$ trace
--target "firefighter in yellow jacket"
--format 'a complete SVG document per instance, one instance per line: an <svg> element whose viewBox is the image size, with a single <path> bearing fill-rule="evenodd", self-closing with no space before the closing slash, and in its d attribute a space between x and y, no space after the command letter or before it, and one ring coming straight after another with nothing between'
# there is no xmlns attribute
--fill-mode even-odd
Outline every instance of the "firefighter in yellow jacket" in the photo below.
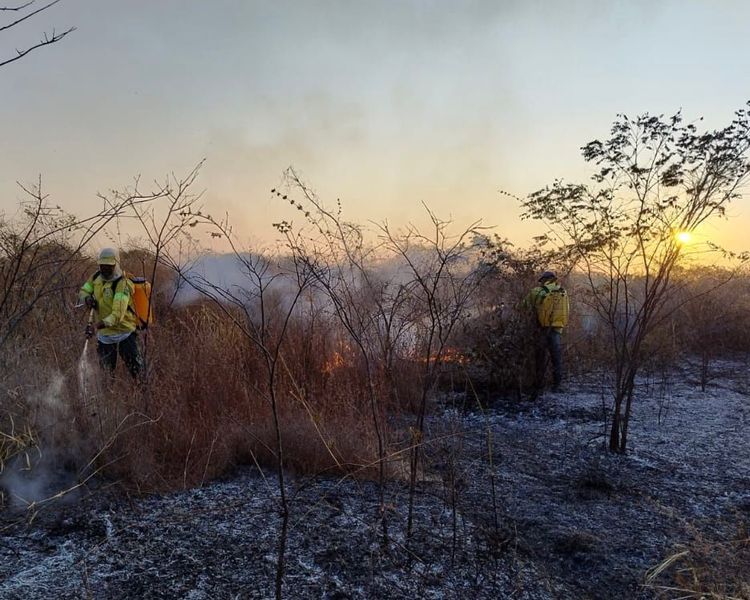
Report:
<svg viewBox="0 0 750 600"><path fill-rule="evenodd" d="M548 353L552 364L553 378L552 392L558 392L562 383L563 369L561 341L561 334L568 321L569 307L569 302L566 290L559 285L555 273L551 271L546 271L539 277L539 285L532 289L526 299L525 304L533 309L540 329L536 349L536 393L544 389L544 383Z"/></svg>
<svg viewBox="0 0 750 600"><path fill-rule="evenodd" d="M131 304L134 290L133 282L124 275L119 263L118 252L112 248L103 248L98 255L99 270L84 283L78 296L90 308L95 310L96 321L87 327L86 333L90 338L95 332L97 337L97 351L101 366L113 373L116 366L118 351L130 373L135 378L142 370L142 361L138 347L136 328L137 320Z"/></svg>

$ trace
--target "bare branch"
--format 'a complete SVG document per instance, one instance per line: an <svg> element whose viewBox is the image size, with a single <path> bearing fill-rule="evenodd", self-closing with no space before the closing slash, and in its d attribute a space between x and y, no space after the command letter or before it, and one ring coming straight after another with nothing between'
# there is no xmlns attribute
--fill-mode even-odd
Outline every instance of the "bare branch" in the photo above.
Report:
<svg viewBox="0 0 750 600"><path fill-rule="evenodd" d="M23 50L16 50L17 55L9 59L5 59L4 61L0 61L0 67L19 60L34 50L44 46L50 45L59 41L72 32L76 30L74 26L61 33L52 32L52 37L50 37L45 33L43 39L38 43Z"/></svg>
<svg viewBox="0 0 750 600"><path fill-rule="evenodd" d="M0 32L11 28L26 20L60 2L62 0L53 0L53 1L42 7L4 26L0 26ZM20 10L32 4L33 4L33 0L22 6L15 8L9 10Z"/></svg>
<svg viewBox="0 0 750 600"><path fill-rule="evenodd" d="M0 67L19 60L33 51L39 48L53 44L58 42L76 29L75 27L71 27L58 34L53 28L51 35L45 32L42 38L38 43L23 49L16 49L16 55L8 59L0 60ZM14 27L57 4L61 0L53 0L53 1L7 24L0 27L0 32L8 30ZM34 0L15 7L0 7L0 11L11 11L16 12L24 9L32 5Z"/></svg>
<svg viewBox="0 0 750 600"><path fill-rule="evenodd" d="M22 5L15 7L0 7L0 11L17 11L22 10L27 7L31 5L36 0L30 0L30 1Z"/></svg>

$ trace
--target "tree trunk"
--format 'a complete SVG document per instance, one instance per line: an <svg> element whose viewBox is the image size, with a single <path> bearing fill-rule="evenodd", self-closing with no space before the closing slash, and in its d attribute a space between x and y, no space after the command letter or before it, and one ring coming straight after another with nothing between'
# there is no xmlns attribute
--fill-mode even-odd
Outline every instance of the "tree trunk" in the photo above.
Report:
<svg viewBox="0 0 750 600"><path fill-rule="evenodd" d="M609 451L615 453L619 453L620 443L620 432L622 415L621 414L622 397L618 394L618 398L616 396L610 432Z"/></svg>
<svg viewBox="0 0 750 600"><path fill-rule="evenodd" d="M620 446L619 453L624 454L627 448L627 437L629 424L629 420L631 415L632 400L634 389L635 372L630 374L626 383L625 395L626 399L625 404L625 410L621 425Z"/></svg>

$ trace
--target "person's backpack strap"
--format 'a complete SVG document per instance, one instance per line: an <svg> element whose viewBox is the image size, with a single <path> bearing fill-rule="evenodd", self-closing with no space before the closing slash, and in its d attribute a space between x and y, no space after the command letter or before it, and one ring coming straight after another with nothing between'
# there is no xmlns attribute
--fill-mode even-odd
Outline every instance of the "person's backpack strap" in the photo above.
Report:
<svg viewBox="0 0 750 600"><path fill-rule="evenodd" d="M111 286L113 300L116 293L116 289L118 285L123 278L123 274L121 276L113 280Z"/></svg>
<svg viewBox="0 0 750 600"><path fill-rule="evenodd" d="M132 281L134 279L130 277L123 271L122 275L116 279L112 281L111 287L113 299L116 292L116 289L122 279L128 279ZM128 303L127 310L133 314L137 316L137 314L132 304L133 300L132 296L131 296ZM97 271L92 277L92 281L101 276L101 272Z"/></svg>
<svg viewBox="0 0 750 600"><path fill-rule="evenodd" d="M121 276L113 280L111 284L112 295L114 299L114 297L118 285L119 285L120 281L126 278L126 274L124 272ZM101 274L98 270L94 275L92 279L94 279L99 276L101 276ZM133 311L130 301L128 304L128 310Z"/></svg>
<svg viewBox="0 0 750 600"><path fill-rule="evenodd" d="M544 299L550 292L545 286L541 286L538 290L535 296L534 301L535 308L540 306Z"/></svg>
<svg viewBox="0 0 750 600"><path fill-rule="evenodd" d="M124 279L133 281L132 279L124 273L120 277L113 281L112 287L113 297L116 291L116 288L120 281ZM130 295L129 298L127 309L129 311L133 314L137 314L136 313L132 305L133 301L132 295Z"/></svg>

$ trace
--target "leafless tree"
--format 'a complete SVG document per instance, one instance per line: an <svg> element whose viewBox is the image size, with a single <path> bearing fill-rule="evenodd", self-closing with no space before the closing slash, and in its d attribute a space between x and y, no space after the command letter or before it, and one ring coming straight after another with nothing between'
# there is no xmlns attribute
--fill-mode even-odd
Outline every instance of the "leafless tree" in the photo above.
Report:
<svg viewBox="0 0 750 600"><path fill-rule="evenodd" d="M265 368L265 390L259 390L270 406L272 415L275 438L275 458L277 479L279 488L279 504L280 522L275 581L275 595L278 600L282 597L288 531L291 512L286 480L281 407L282 394L278 387L281 374L289 375L283 353L288 330L298 304L311 280L311 275L304 265L294 261L291 269L280 268L272 259L262 254L241 251L234 240L228 220L217 220L210 216L187 206L181 216L187 219L188 224L201 224L210 226L214 232L228 242L233 256L247 280L247 285L231 287L219 285L210 281L205 277L177 264L172 264L180 277L217 307L260 354ZM279 303L274 290L278 282L291 279L290 294Z"/></svg>
<svg viewBox="0 0 750 600"><path fill-rule="evenodd" d="M363 228L342 218L340 205L336 211L326 208L311 189L304 183L294 169L286 171L287 188L302 195L302 202L278 191L273 191L303 214L314 233L293 232L288 221L277 225L288 236L290 251L308 265L317 285L330 300L335 314L358 352L367 375L370 409L379 447L381 520L384 542L388 540L387 514L385 499L386 462L389 455L386 404L376 385L377 373L384 373L389 381L394 359L400 348L408 361L419 366L420 375L414 406L418 414L406 450L409 456L410 500L407 534L412 535L413 511L428 398L435 390L446 348L456 325L463 317L483 272L470 263L471 238L481 229L478 221L457 235L450 235L450 223L438 218L428 210L432 226L430 234L423 234L415 226L396 233L386 224L379 225L373 241L366 241ZM389 279L378 276L376 266L380 262L399 272Z"/></svg>
<svg viewBox="0 0 750 600"><path fill-rule="evenodd" d="M471 239L480 232L480 222L475 222L456 235L451 235L449 231L450 222L438 218L428 209L432 227L430 234L423 234L415 226L410 226L402 233L395 232L385 223L380 229L386 247L395 253L403 262L412 279L410 289L412 318L416 325L416 355L422 364L421 387L415 423L412 429L412 440L410 456L410 476L409 503L406 534L408 541L412 535L414 503L428 399L435 389L448 346L457 324L464 318L471 299L483 277L484 271L470 263Z"/></svg>
<svg viewBox="0 0 750 600"><path fill-rule="evenodd" d="M276 223L278 230L286 236L288 248L292 255L309 269L315 285L330 302L334 316L343 327L361 360L366 377L368 403L378 446L378 457L380 518L384 545L388 545L389 537L385 491L389 445L384 399L377 382L379 372L389 381L392 396L397 396L393 370L397 349L413 321L403 318L407 307L410 284L381 280L372 269L378 258L378 247L366 243L362 227L343 220L340 205L335 212L326 208L313 191L302 180L291 166L284 174L289 194L301 194L301 201L275 190L271 191L299 210L312 229L312 236L293 230L289 222Z"/></svg>
<svg viewBox="0 0 750 600"><path fill-rule="evenodd" d="M83 251L89 244L106 226L135 208L150 202L166 193L164 189L147 192L136 191L113 199L105 199L101 210L91 216L80 218L51 203L48 195L43 191L41 176L34 186L19 185L27 195L27 200L22 203L19 218L0 220L0 349L4 346L24 320L43 299L54 293L70 289L69 275L83 257Z"/></svg>

